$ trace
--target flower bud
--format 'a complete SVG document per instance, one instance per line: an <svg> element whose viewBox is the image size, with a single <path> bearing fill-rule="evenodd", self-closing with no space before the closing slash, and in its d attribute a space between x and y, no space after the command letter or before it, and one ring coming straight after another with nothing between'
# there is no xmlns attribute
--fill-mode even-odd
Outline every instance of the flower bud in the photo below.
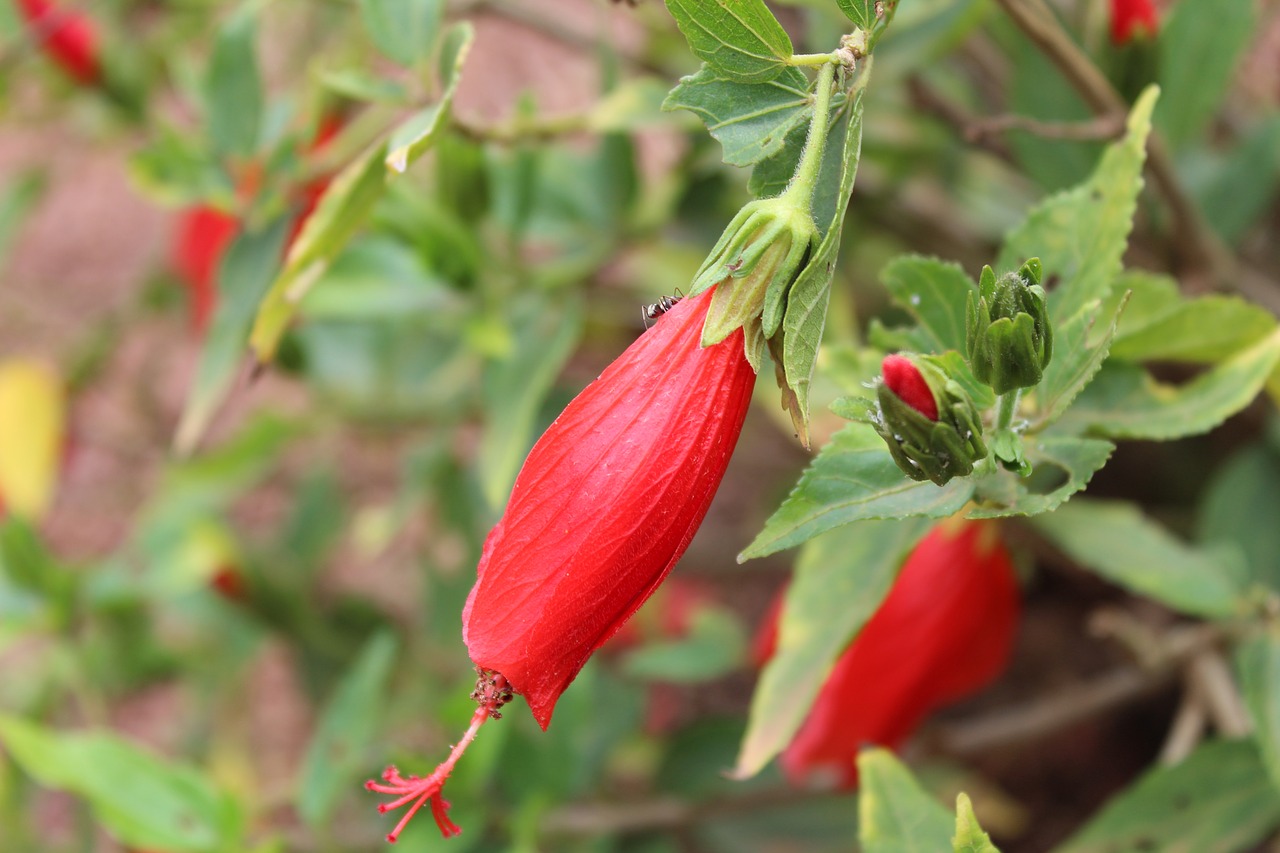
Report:
<svg viewBox="0 0 1280 853"><path fill-rule="evenodd" d="M992 522L950 521L938 525L912 549L886 599L834 665L806 719L781 757L782 768L794 783L807 783L821 777L847 789L857 785L856 755L868 743L897 749L933 710L978 691L996 678L1006 665L1016 633L1020 604L1014 565ZM780 597L766 618L757 642L766 660L773 654L782 602Z"/></svg>
<svg viewBox="0 0 1280 853"><path fill-rule="evenodd" d="M61 8L52 0L18 0L17 6L27 22L30 32L41 48L65 73L82 85L91 86L100 82L102 74L97 32L92 22L73 8Z"/></svg>
<svg viewBox="0 0 1280 853"><path fill-rule="evenodd" d="M1032 258L1015 273L1006 274L997 280L991 266L984 267L977 296L969 294L966 309L967 353L974 376L1000 394L1037 385L1052 357L1052 332L1043 289L1039 286L1042 270L1039 258Z"/></svg>
<svg viewBox="0 0 1280 853"><path fill-rule="evenodd" d="M986 457L987 449L982 439L982 427L979 413L963 388L948 376L941 366L928 357L911 358L891 354L885 358L882 367L884 378L876 387L878 407L871 420L873 426L886 443L896 463L911 479L944 485L954 477L970 475L976 462Z"/></svg>
<svg viewBox="0 0 1280 853"><path fill-rule="evenodd" d="M1112 43L1118 46L1122 46L1135 39L1153 38L1158 34L1159 22L1158 12L1152 0L1111 0L1111 12L1110 31Z"/></svg>
<svg viewBox="0 0 1280 853"><path fill-rule="evenodd" d="M702 335L702 346L711 346L725 339L736 329L744 328L746 355L754 369L759 370L764 341L775 336L782 321L788 291L818 243L819 236L810 211L780 197L754 201L745 205L728 227L699 270L692 284L691 295L695 295L712 286L717 285Z"/></svg>

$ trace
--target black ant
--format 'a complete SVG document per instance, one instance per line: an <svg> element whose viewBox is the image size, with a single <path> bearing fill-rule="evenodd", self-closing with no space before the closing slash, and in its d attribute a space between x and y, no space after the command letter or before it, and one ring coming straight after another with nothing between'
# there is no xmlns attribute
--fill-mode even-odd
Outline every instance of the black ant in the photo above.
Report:
<svg viewBox="0 0 1280 853"><path fill-rule="evenodd" d="M647 330L650 321L656 320L659 317L669 311L684 297L677 290L677 295L671 296L662 296L657 302L647 305L642 308L642 319Z"/></svg>

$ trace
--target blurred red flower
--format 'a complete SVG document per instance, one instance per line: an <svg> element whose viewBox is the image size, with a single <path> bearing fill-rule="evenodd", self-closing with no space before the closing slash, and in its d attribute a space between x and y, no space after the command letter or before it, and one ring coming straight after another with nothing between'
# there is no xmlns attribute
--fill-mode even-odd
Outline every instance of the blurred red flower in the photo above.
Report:
<svg viewBox="0 0 1280 853"><path fill-rule="evenodd" d="M1159 25L1158 12L1153 0L1111 0L1111 38L1113 43L1118 46L1126 44L1135 38L1152 38L1158 33Z"/></svg>
<svg viewBox="0 0 1280 853"><path fill-rule="evenodd" d="M94 85L100 82L102 74L97 34L92 22L84 15L61 9L51 0L17 0L16 5L27 22L29 30L45 53L70 76L82 85Z"/></svg>
<svg viewBox="0 0 1280 853"><path fill-rule="evenodd" d="M931 711L986 687L1004 668L1011 650L1021 607L1013 564L993 522L948 521L933 529L912 551L884 602L836 663L806 719L780 760L786 773L796 783L822 779L849 788L857 785L856 756L865 744L897 748ZM770 658L775 650L781 603L779 599L763 624L757 647L758 660Z"/></svg>

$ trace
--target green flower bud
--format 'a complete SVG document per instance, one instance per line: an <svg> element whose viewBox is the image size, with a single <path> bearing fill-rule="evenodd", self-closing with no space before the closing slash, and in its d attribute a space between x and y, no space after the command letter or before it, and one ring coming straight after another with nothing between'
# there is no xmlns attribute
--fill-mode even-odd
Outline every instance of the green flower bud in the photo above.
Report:
<svg viewBox="0 0 1280 853"><path fill-rule="evenodd" d="M997 279L990 265L983 268L977 294L970 292L966 308L967 354L974 376L1000 394L1037 385L1052 357L1052 332L1043 289L1039 285L1043 269L1038 258L1032 258L1015 273L1009 273Z"/></svg>
<svg viewBox="0 0 1280 853"><path fill-rule="evenodd" d="M820 239L810 211L781 198L755 200L745 205L728 227L696 275L691 287L691 297L711 287L716 287L702 336L702 346L711 346L725 339L736 329L744 327L747 356L757 370L765 341L776 334L785 311L787 292L807 262Z"/></svg>
<svg viewBox="0 0 1280 853"><path fill-rule="evenodd" d="M966 392L936 361L926 356L909 357L898 355L885 358L885 378L876 387L878 409L870 423L885 441L896 463L911 478L918 481L929 480L942 487L954 477L971 474L975 464L987 456L979 413ZM932 395L932 400L923 397L919 388L922 383ZM936 404L936 419L929 416L933 413L930 402Z"/></svg>

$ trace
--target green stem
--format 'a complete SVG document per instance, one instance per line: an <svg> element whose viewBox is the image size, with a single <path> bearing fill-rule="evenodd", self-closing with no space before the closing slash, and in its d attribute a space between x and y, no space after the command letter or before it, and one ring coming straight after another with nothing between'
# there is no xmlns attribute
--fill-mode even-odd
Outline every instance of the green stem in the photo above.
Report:
<svg viewBox="0 0 1280 853"><path fill-rule="evenodd" d="M804 149L792 181L781 198L799 208L810 209L827 137L833 84L837 61L828 55L826 64L822 65L818 75L815 96L814 111Z"/></svg>
<svg viewBox="0 0 1280 853"><path fill-rule="evenodd" d="M1013 421L1017 411L1022 389L1015 390L999 396L995 428L997 432L1011 429Z"/></svg>
<svg viewBox="0 0 1280 853"><path fill-rule="evenodd" d="M829 63L835 60L835 53L817 53L815 54L798 54L792 55L787 64L798 67L819 67Z"/></svg>

